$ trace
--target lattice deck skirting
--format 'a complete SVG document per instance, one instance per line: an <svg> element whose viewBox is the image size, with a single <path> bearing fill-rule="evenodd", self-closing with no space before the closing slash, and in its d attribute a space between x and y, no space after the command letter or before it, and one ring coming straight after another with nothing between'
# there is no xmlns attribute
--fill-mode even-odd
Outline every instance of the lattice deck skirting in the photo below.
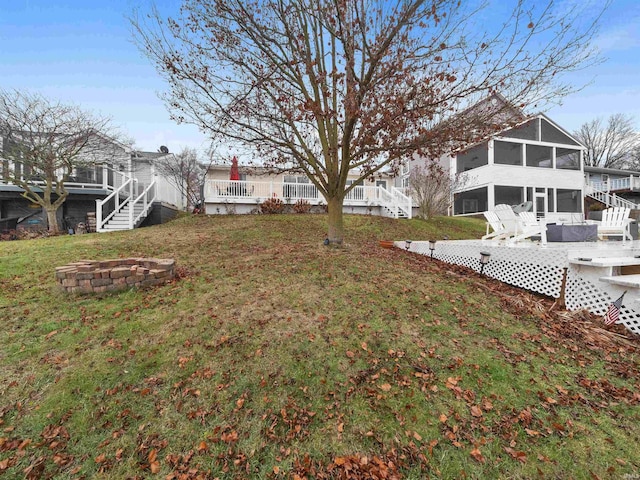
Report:
<svg viewBox="0 0 640 480"><path fill-rule="evenodd" d="M627 291L620 313L620 323L636 334L640 334L640 287L622 287L599 280L608 274L619 272L615 267L601 267L575 264L572 260L580 258L606 258L613 257L632 258L640 254L640 241L628 242L623 246L618 242L568 243L558 243L543 245L528 241L509 246L503 241L463 240L465 241L437 241L432 257L450 264L462 265L480 272L480 251L491 254L490 260L483 269L483 273L487 276L515 286L554 298L561 297L563 280L566 272L566 281L564 298L568 311L584 308L597 315L604 315L611 303L621 295L623 291ZM412 241L409 246L409 251L430 256L429 241ZM395 246L405 249L407 244L403 241L395 242Z"/></svg>

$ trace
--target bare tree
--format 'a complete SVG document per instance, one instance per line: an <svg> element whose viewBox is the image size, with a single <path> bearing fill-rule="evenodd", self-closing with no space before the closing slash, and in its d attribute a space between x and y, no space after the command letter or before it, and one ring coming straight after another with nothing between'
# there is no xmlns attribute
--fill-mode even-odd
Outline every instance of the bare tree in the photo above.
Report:
<svg viewBox="0 0 640 480"><path fill-rule="evenodd" d="M424 219L429 219L437 215L446 215L447 211L451 204L452 194L454 190L463 186L466 180L466 176L464 173L452 178L448 170L444 169L441 164L434 162L430 162L423 166L418 165L412 166L409 176L409 191L413 199L417 204L419 209L418 216Z"/></svg>
<svg viewBox="0 0 640 480"><path fill-rule="evenodd" d="M194 123L207 132L256 150L267 167L302 170L325 197L328 207L328 237L331 243L342 243L344 233L342 211L344 196L361 181L389 165L392 171L418 153L432 159L504 127L495 108L465 110L480 99L498 90L516 107L535 103L538 109L574 89L560 82L561 73L583 67L594 57L590 44L599 14L577 8L567 15L553 11L553 0L530 6L526 0L517 1L509 16L502 18L455 0L184 0L180 16L165 20L157 10L131 19L136 42L171 87L164 98L176 121ZM356 172L361 178L347 186L347 175ZM490 31L480 24L490 18Z"/></svg>
<svg viewBox="0 0 640 480"><path fill-rule="evenodd" d="M634 154L640 143L640 134L636 131L633 116L618 113L610 116L605 122L601 117L585 123L573 134L587 148L583 156L585 166L612 168L624 168L632 165Z"/></svg>
<svg viewBox="0 0 640 480"><path fill-rule="evenodd" d="M198 153L194 148L184 147L179 153L161 158L157 163L158 171L175 187L187 201L187 209L190 210L203 203L202 195L205 178L207 171L207 165L200 161Z"/></svg>
<svg viewBox="0 0 640 480"><path fill-rule="evenodd" d="M116 145L108 136L110 130L110 120L87 113L76 106L62 104L39 95L14 90L10 91L0 90L0 136L3 140L0 165L2 178L22 188L22 196L43 208L46 212L49 232L59 232L56 212L69 195L65 182L75 168L88 166L108 160L115 152Z"/></svg>

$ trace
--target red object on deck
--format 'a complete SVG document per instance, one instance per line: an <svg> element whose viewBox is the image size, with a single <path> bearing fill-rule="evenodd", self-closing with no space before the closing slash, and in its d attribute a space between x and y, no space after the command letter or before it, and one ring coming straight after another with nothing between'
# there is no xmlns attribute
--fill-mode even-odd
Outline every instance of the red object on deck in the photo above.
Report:
<svg viewBox="0 0 640 480"><path fill-rule="evenodd" d="M238 166L238 161L236 157L234 156L232 160L232 163L230 173L230 180L234 181L238 181L240 180L240 176Z"/></svg>

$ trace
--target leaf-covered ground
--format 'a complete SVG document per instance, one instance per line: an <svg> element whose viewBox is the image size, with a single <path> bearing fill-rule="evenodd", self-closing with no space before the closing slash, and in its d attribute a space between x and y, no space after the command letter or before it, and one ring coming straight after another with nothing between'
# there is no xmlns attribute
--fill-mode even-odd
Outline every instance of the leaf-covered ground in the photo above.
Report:
<svg viewBox="0 0 640 480"><path fill-rule="evenodd" d="M554 307L554 302L482 277L473 272L396 249L379 249L379 239L478 238L484 225L474 220L441 218L428 222L349 216L347 244L343 249L324 248L324 215L186 217L165 225L121 233L62 237L0 243L0 475L9 478L149 478L183 479L290 478L382 479L403 478L617 478L640 474L640 342L618 328L604 330L601 321L583 312L569 314ZM93 297L64 295L55 288L54 267L82 259L103 259L133 256L173 257L178 262L181 279L159 288Z"/></svg>

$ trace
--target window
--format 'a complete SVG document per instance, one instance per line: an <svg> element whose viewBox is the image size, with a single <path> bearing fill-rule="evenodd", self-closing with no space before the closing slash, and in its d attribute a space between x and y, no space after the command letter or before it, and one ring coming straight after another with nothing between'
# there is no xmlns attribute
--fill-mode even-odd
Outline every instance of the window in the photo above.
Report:
<svg viewBox="0 0 640 480"><path fill-rule="evenodd" d="M487 210L487 200L488 196L487 191L487 187L483 187L476 189L458 193L454 195L454 214L456 215L461 214L482 212Z"/></svg>
<svg viewBox="0 0 640 480"><path fill-rule="evenodd" d="M548 212L552 212L551 213L555 211L554 204L554 189L550 188L547 191Z"/></svg>
<svg viewBox="0 0 640 480"><path fill-rule="evenodd" d="M498 205L499 204L516 205L520 204L524 202L524 187L500 186L496 186L494 191L495 195L495 204Z"/></svg>
<svg viewBox="0 0 640 480"><path fill-rule="evenodd" d="M539 124L538 119L534 119L524 124L498 134L502 137L506 137L517 138L527 140L532 140L536 141L539 140Z"/></svg>
<svg viewBox="0 0 640 480"><path fill-rule="evenodd" d="M526 145L526 165L530 167L551 168L552 166L552 148L550 147L535 145Z"/></svg>
<svg viewBox="0 0 640 480"><path fill-rule="evenodd" d="M563 212L578 213L582 212L581 203L582 196L580 190L557 189L557 212Z"/></svg>
<svg viewBox="0 0 640 480"><path fill-rule="evenodd" d="M580 170L580 151L575 149L564 148L558 147L556 150L556 168L561 169Z"/></svg>
<svg viewBox="0 0 640 480"><path fill-rule="evenodd" d="M457 172L460 173L489 164L488 163L488 143L483 143L485 144L478 145L458 154L456 160L456 164Z"/></svg>
<svg viewBox="0 0 640 480"><path fill-rule="evenodd" d="M563 132L545 120L543 118L541 121L541 134L542 132L541 140L545 142L562 144L575 145L580 145Z"/></svg>
<svg viewBox="0 0 640 480"><path fill-rule="evenodd" d="M523 165L522 156L522 144L508 142L496 141L494 143L494 163L508 165Z"/></svg>

